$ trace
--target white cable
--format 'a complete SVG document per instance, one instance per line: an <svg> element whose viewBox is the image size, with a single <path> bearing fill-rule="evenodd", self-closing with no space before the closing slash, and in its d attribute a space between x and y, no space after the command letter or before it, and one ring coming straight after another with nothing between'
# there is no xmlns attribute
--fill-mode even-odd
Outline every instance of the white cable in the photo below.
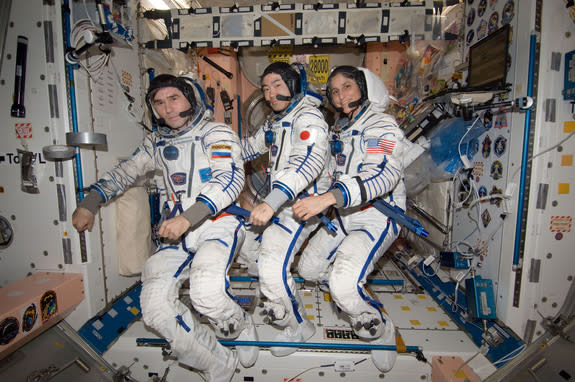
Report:
<svg viewBox="0 0 575 382"><path fill-rule="evenodd" d="M84 9L88 18L88 19L91 24L91 25L95 27L96 25L91 18L86 4L86 0L83 0Z"/></svg>
<svg viewBox="0 0 575 382"><path fill-rule="evenodd" d="M431 277L435 276L436 275L438 270L440 266L440 264L438 261L435 269L430 266L425 265L425 263L422 264L422 271L426 276ZM432 269L433 273L429 273L425 271L425 268L428 267Z"/></svg>
<svg viewBox="0 0 575 382"><path fill-rule="evenodd" d="M464 168L467 169L472 168L471 164L468 159L467 156L468 153L465 154L465 157L461 152L461 145L465 137L473 128L476 123L479 119L479 115L478 115L472 124L461 138L458 144L458 150L459 156L461 160L464 165Z"/></svg>
<svg viewBox="0 0 575 382"><path fill-rule="evenodd" d="M472 360L481 353L481 349L470 358L461 365L458 368L453 374L450 379L450 382L452 382L455 377L460 370L464 367Z"/></svg>
<svg viewBox="0 0 575 382"><path fill-rule="evenodd" d="M473 270L473 266L470 266L465 273L460 276L462 277L457 277L457 282L455 287L454 296L454 300L452 304L452 312L457 312L458 304L457 306L458 292L459 286L461 281L465 279L469 273L469 272Z"/></svg>
<svg viewBox="0 0 575 382"><path fill-rule="evenodd" d="M499 364L497 363L507 362L515 358L521 354L526 348L527 347L525 344L521 344L523 345L515 349L506 355L501 357L501 358L491 363L494 365ZM518 353L513 355L512 354L516 352Z"/></svg>
<svg viewBox="0 0 575 382"><path fill-rule="evenodd" d="M574 135L575 135L575 130L572 132L556 144L538 153L531 156L524 165L532 161L538 157L548 152L553 150L561 145L569 139ZM511 178L509 179L513 180L521 170L520 166L513 174Z"/></svg>
<svg viewBox="0 0 575 382"><path fill-rule="evenodd" d="M510 199L510 196L502 194L493 194L488 196L487 196L476 199L467 207L470 208L470 209L478 203L482 202L483 201L489 201L492 199Z"/></svg>

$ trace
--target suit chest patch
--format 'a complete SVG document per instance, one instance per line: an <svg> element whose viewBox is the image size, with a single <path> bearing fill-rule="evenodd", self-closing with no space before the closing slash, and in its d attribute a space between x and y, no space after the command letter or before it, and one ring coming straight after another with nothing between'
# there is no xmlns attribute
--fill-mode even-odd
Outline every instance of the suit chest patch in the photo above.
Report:
<svg viewBox="0 0 575 382"><path fill-rule="evenodd" d="M182 185L186 184L186 181L187 177L186 173L180 172L169 175L171 176L170 177L170 178L174 185Z"/></svg>

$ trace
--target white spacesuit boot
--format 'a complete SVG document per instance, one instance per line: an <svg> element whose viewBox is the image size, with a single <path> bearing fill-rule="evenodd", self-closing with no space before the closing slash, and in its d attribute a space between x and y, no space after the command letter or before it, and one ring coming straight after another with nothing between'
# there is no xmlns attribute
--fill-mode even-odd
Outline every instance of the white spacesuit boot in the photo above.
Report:
<svg viewBox="0 0 575 382"><path fill-rule="evenodd" d="M259 346L237 346L238 357L240 362L243 367L247 368L252 367L255 363L258 357L259 353ZM244 312L245 325L244 329L240 333L236 340L241 341L258 341L259 339L252 317L248 314Z"/></svg>
<svg viewBox="0 0 575 382"><path fill-rule="evenodd" d="M289 325L279 334L275 337L274 341L279 342L305 342L315 334L315 327L312 322L304 318L302 322L290 325ZM270 351L274 356L281 357L286 356L295 352L298 349L294 347L270 347Z"/></svg>
<svg viewBox="0 0 575 382"><path fill-rule="evenodd" d="M315 334L316 327L311 321L306 318L305 310L298 295L295 296L298 302L298 313L302 319L302 322L298 322L294 313L287 311L284 318L273 322L281 326L285 326L285 329L274 338L274 342L305 342ZM281 357L294 353L298 349L295 347L281 347L270 347L270 351L274 356Z"/></svg>
<svg viewBox="0 0 575 382"><path fill-rule="evenodd" d="M397 357L397 350L372 350L371 353L372 360L375 366L382 372L389 372L394 365ZM393 323L389 317L383 313L383 317L386 322L383 329L383 334L378 338L370 342L376 345L396 345L395 334L395 328Z"/></svg>

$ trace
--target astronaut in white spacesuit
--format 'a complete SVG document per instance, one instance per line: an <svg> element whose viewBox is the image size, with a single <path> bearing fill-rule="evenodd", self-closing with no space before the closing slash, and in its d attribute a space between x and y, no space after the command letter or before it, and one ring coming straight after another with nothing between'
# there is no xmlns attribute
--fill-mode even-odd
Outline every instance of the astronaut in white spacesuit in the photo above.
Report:
<svg viewBox="0 0 575 382"><path fill-rule="evenodd" d="M235 202L244 184L244 172L239 137L229 126L211 121L211 111L206 108L204 93L198 82L186 76L179 77L163 74L153 79L148 90L146 101L159 126L156 133L149 134L129 159L119 164L91 186L89 194L81 202L73 215L73 224L80 231L91 229L99 206L130 187L138 178L153 170L162 170L165 190L171 213L161 224L158 234L167 240L145 264L142 274L142 289L140 300L144 322L167 339L173 352L180 362L203 372L206 379L212 382L228 382L234 374L238 360L247 368L255 363L259 350L256 346L238 347L237 353L224 347L217 341L214 331L218 337L243 340L258 340L252 319L234 300L229 289L227 270L245 235L243 219L226 212L226 208ZM178 294L181 285L186 279L190 280L189 298L197 312L208 317L215 331L201 323L179 299Z"/></svg>
<svg viewBox="0 0 575 382"><path fill-rule="evenodd" d="M301 200L294 204L293 211L303 221L332 206L336 206L334 222L338 228L336 234L322 228L310 240L303 252L298 269L301 276L307 280L327 282L332 297L339 308L349 316L353 330L358 336L375 344L395 345L395 331L393 323L380 304L372 298L364 288L367 276L372 272L376 263L398 236L400 227L391 221L371 204L380 198L405 210L406 194L403 179L403 155L408 143L393 117L384 113L389 101L388 92L380 78L367 69L350 66L341 66L334 69L328 79L327 94L331 104L341 113L333 129L331 145L333 157L336 165L335 181L330 191L320 195ZM378 350L372 352L373 363L383 372L390 371L395 361L397 352Z"/></svg>
<svg viewBox="0 0 575 382"><path fill-rule="evenodd" d="M265 123L252 137L242 140L243 156L247 162L262 154L269 152L269 166L267 170L270 178L271 192L252 209L249 220L252 225L264 226L275 216L274 220L265 229L262 235L258 261L258 269L261 293L268 299L264 304L264 311L275 325L285 329L274 340L282 342L302 342L310 338L315 332L315 326L306 318L305 311L291 274L290 268L295 255L309 235L319 224L317 217L304 222L294 218L290 205L299 198L327 191L331 183L329 172L325 165L329 158L328 125L318 107L322 100L321 95L313 92L308 82L305 67L299 64L277 62L269 65L262 74L262 91L273 112ZM269 350L276 356L283 356L293 353L297 349L289 347L273 347Z"/></svg>

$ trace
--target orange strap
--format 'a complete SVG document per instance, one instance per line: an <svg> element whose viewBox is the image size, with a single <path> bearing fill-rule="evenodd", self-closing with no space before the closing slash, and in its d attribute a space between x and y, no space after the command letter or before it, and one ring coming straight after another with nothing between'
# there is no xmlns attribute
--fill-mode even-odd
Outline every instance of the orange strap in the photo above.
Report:
<svg viewBox="0 0 575 382"><path fill-rule="evenodd" d="M214 218L213 218L209 220L215 221L223 217L228 216L234 216L233 214L226 212L224 212L222 213Z"/></svg>

